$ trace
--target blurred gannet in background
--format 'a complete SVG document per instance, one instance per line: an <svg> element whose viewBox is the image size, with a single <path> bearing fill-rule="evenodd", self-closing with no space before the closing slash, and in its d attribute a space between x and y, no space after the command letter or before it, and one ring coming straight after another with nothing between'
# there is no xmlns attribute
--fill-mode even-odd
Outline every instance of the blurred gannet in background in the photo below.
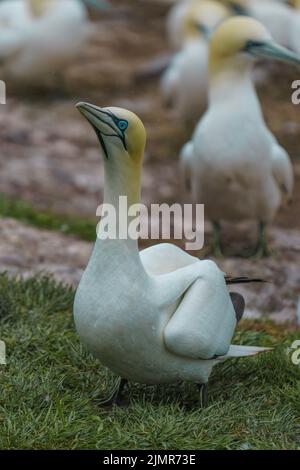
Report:
<svg viewBox="0 0 300 470"><path fill-rule="evenodd" d="M184 43L185 39L185 30L187 22L186 20L186 16L190 17L194 14L197 15L197 9L203 1L201 0L182 0L181 2L177 2L172 6L168 15L166 24L167 32L168 39L171 46L175 49L180 49Z"/></svg>
<svg viewBox="0 0 300 470"><path fill-rule="evenodd" d="M42 85L53 78L57 72L65 67L68 63L74 59L89 36L93 29L88 19L85 7L80 0L6 0L0 4L0 62L3 67L4 76L23 85Z"/></svg>
<svg viewBox="0 0 300 470"><path fill-rule="evenodd" d="M292 23L290 31L290 44L292 49L298 53L300 53L300 0L292 0L292 3L291 3L294 8L293 13Z"/></svg>
<svg viewBox="0 0 300 470"><path fill-rule="evenodd" d="M16 0L4 0L0 2L0 31L3 28L22 26L27 22L30 22L31 18L30 12L26 1Z"/></svg>
<svg viewBox="0 0 300 470"><path fill-rule="evenodd" d="M139 253L137 240L128 235L128 224L125 236L112 238L105 237L106 228L100 226L93 253L76 292L74 307L75 324L82 342L105 365L122 378L122 384L127 380L148 384L171 383L184 380L194 382L200 385L206 384L214 365L227 358L253 355L266 349L261 348L230 345L236 324L243 314L244 301L241 295L228 292L224 275L213 261L201 261L171 244L158 244ZM131 112L118 108L100 108L87 103L78 103L78 108L95 130L103 151L105 174L104 203L112 205L116 212L116 221L120 217L119 196L127 196L128 208L140 202L141 171L146 139L146 132L140 119ZM121 217L129 224L133 218L122 212ZM227 279L228 284L239 283L239 279ZM119 386L111 400L116 401Z"/></svg>
<svg viewBox="0 0 300 470"><path fill-rule="evenodd" d="M189 127L194 126L197 121L206 109L207 103L208 79L208 41L210 35L217 25L229 15L229 10L219 3L215 1L207 0L201 0L195 10L195 3L191 2L192 7L185 13L184 20L185 42L183 48L174 57L170 65L164 74L161 81L161 88L163 97L165 102L172 105L178 113L178 115L185 123Z"/></svg>
<svg viewBox="0 0 300 470"><path fill-rule="evenodd" d="M275 41L284 46L290 46L290 30L292 18L294 13L291 7L283 2L272 0L220 0L224 3L232 8L233 12L240 14L251 16L261 22L268 30Z"/></svg>
<svg viewBox="0 0 300 470"><path fill-rule="evenodd" d="M259 221L260 226L260 236L256 252L257 256L268 254L265 233L265 225L271 221L279 208L283 197L291 198L293 186L293 170L287 153L278 143L266 126L251 78L251 67L257 58L270 58L300 65L300 58L285 48L276 44L264 26L254 19L246 17L235 17L225 21L215 32L212 37L210 47L209 69L210 77L209 108L197 126L191 141L184 146L181 153L181 167L185 181L190 185L192 197L195 202L204 204L206 215L214 224L216 252L220 253L219 224L221 220L236 221L244 219Z"/></svg>

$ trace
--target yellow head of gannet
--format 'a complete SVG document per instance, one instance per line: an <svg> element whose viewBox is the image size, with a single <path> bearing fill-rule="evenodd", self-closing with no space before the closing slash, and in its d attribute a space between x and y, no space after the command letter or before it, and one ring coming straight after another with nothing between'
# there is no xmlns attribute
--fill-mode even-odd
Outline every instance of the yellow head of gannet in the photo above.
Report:
<svg viewBox="0 0 300 470"><path fill-rule="evenodd" d="M300 0L291 0L288 2L293 8L298 9L300 8Z"/></svg>
<svg viewBox="0 0 300 470"><path fill-rule="evenodd" d="M230 70L242 71L250 66L254 59L261 59L263 58L277 60L289 63L300 64L299 56L279 45L273 40L270 34L262 24L253 18L245 17L233 17L226 21L216 30L211 39L210 52L210 72L212 76L226 69Z"/></svg>
<svg viewBox="0 0 300 470"><path fill-rule="evenodd" d="M77 107L90 123L94 129L100 141L104 154L107 159L113 158L116 154L120 154L125 152L130 161L140 165L142 162L146 140L146 132L143 123L134 113L124 109L115 107L106 108L102 108L86 103L79 102Z"/></svg>
<svg viewBox="0 0 300 470"><path fill-rule="evenodd" d="M210 33L223 18L230 13L230 8L227 7L214 0L192 0L190 1L177 3L171 10L167 19L167 30L170 42L178 50L186 40L190 38L196 38L204 34L204 36L208 36Z"/></svg>
<svg viewBox="0 0 300 470"><path fill-rule="evenodd" d="M57 2L57 0L27 0L31 12L34 17L38 17L43 16L44 13L49 9L52 4Z"/></svg>
<svg viewBox="0 0 300 470"><path fill-rule="evenodd" d="M200 37L198 35L202 35L205 37L209 37L212 32L219 23L227 17L229 16L229 10L223 5L213 0L204 0L199 2L194 0L186 10L183 21L183 34L185 39Z"/></svg>

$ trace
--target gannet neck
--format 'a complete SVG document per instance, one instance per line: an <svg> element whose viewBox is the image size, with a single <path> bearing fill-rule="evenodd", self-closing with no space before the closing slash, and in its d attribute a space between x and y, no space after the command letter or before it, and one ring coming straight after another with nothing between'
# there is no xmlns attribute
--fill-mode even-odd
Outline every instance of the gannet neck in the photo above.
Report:
<svg viewBox="0 0 300 470"><path fill-rule="evenodd" d="M261 109L254 85L251 73L252 69L251 63L241 63L239 62L233 63L233 61L222 67L210 68L210 78L209 101L210 105L222 102L227 102L232 103L237 102L240 106L247 105L249 112L252 110L261 115Z"/></svg>
<svg viewBox="0 0 300 470"><path fill-rule="evenodd" d="M103 237L103 231L107 231L107 227L98 226L98 237L95 248L95 252L99 262L99 270L103 262L103 256L105 259L109 256L119 257L121 264L125 264L128 269L134 269L143 270L139 255L138 244L138 240L132 238L128 233L129 225L138 216L128 216L128 210L132 205L140 203L141 187L141 164L131 160L127 153L117 150L104 162L105 170L104 196L103 200L104 208L108 205L114 208L114 212L116 216L116 233L117 237L113 239Z"/></svg>
<svg viewBox="0 0 300 470"><path fill-rule="evenodd" d="M104 161L105 171L104 202L116 206L118 203L119 196L126 196L128 200L128 205L136 204L140 202L141 194L141 163L131 160L127 153L118 151L115 154Z"/></svg>

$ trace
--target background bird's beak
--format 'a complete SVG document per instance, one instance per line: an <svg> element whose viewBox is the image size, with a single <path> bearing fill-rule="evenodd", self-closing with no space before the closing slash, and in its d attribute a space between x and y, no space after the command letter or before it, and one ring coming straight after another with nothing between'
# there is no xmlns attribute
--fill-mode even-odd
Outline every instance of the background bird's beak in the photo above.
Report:
<svg viewBox="0 0 300 470"><path fill-rule="evenodd" d="M251 15L247 8L238 2L233 1L229 1L228 3L231 10L235 15L242 16L251 16Z"/></svg>
<svg viewBox="0 0 300 470"><path fill-rule="evenodd" d="M106 10L110 8L111 8L111 6L107 0L82 0L88 5L94 7L100 10Z"/></svg>
<svg viewBox="0 0 300 470"><path fill-rule="evenodd" d="M211 36L214 30L214 28L211 28L200 22L195 22L195 26L197 29L203 36L205 38L208 40Z"/></svg>
<svg viewBox="0 0 300 470"><path fill-rule="evenodd" d="M254 43L248 46L248 51L256 57L260 58L264 58L277 60L293 64L300 65L300 56L296 54L288 49L274 42L270 41L260 43L256 44Z"/></svg>

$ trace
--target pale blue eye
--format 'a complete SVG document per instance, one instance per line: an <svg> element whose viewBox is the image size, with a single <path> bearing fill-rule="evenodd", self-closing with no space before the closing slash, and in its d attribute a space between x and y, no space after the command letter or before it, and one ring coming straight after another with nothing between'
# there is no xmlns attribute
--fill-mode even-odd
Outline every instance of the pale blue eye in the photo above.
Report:
<svg viewBox="0 0 300 470"><path fill-rule="evenodd" d="M125 120L121 120L118 122L118 126L121 131L125 131L126 130L128 126L128 122Z"/></svg>

